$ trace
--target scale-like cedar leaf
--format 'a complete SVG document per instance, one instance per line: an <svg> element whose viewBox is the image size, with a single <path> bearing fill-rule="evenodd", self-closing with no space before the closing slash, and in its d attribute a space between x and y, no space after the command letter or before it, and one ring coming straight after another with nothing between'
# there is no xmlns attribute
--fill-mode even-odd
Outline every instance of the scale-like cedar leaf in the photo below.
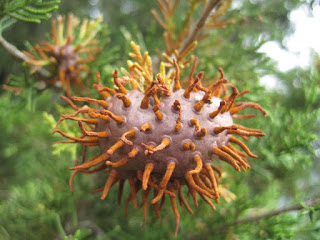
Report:
<svg viewBox="0 0 320 240"><path fill-rule="evenodd" d="M24 21L31 22L39 23L43 20L50 18L52 12L58 9L58 7L60 0L18 0L8 1L10 0L4 0L0 5L0 19L6 16L10 16L16 19Z"/></svg>

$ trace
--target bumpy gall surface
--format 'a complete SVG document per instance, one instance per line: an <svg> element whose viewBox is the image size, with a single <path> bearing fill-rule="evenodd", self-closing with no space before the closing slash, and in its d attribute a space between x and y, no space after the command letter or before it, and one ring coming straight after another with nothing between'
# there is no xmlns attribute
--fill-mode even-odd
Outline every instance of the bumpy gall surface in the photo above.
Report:
<svg viewBox="0 0 320 240"><path fill-rule="evenodd" d="M175 234L177 234L180 217L175 199L192 214L193 211L184 197L181 188L186 185L195 205L198 206L198 195L215 210L212 199L219 204L219 197L223 195L219 183L222 170L215 165L215 161L221 160L229 164L238 171L246 171L250 166L246 157L257 158L236 135L245 140L251 136L258 137L265 136L261 130L248 128L234 123L233 118L250 118L256 115L238 115L238 112L246 108L254 108L266 114L259 104L250 102L237 102L236 100L249 91L240 92L232 84L228 84L220 68L220 79L208 88L202 87L201 82L203 72L198 73L194 78L192 70L188 89L182 89L179 81L180 77L180 70L178 64L174 61L176 71L167 76L158 75L153 79L151 59L146 53L143 59L134 44L136 51L134 57L140 60L141 65L134 63L130 65L132 71L137 67L138 76L134 75L119 77L117 70L113 74L116 90L101 86L100 75L97 73L97 82L93 87L102 95L102 100L82 97L63 98L76 112L70 115L62 115L54 131L59 133L70 140L60 142L78 143L83 145L83 157L81 163L76 162L74 166L70 168L73 172L70 179L70 187L72 191L72 182L75 175L82 172L87 174L104 171L108 174L104 187L96 189L92 192L102 192L101 199L105 200L111 187L117 183L119 188L118 203L121 204L123 185L127 179L130 186L130 193L125 203L125 212L128 213L128 205L131 200L135 209L138 205L137 194L141 190L142 207L144 214L144 225L149 202L153 206L156 214L160 219L160 211L164 197L169 196L176 221ZM78 122L82 134L79 138L71 136L58 129L59 124L65 120L72 120ZM87 161L86 156L86 148L98 145L100 149L100 154ZM86 106L78 107L72 101L80 101L97 105L93 108ZM139 80L143 77L150 82L144 81L144 89L139 91ZM127 90L123 85L131 83L131 90ZM152 189L154 193L151 200L147 199Z"/></svg>
<svg viewBox="0 0 320 240"><path fill-rule="evenodd" d="M210 113L218 109L221 99L215 97L202 108L201 112L197 112L193 107L203 96L203 92L192 92L189 99L183 96L184 90L180 89L171 95L161 99L160 109L163 115L163 119L159 121L153 112L151 103L147 109L140 108L140 104L144 96L140 91L134 90L127 93L127 97L132 101L131 107L124 107L122 101L115 96L110 97L105 100L110 104L107 109L116 115L124 117L124 122L119 124L114 121L110 121L98 120L96 132L105 131L109 133L109 138L99 138L99 144L101 153L105 152L120 139L122 135L132 129L135 129L135 136L129 139L134 145L126 145L114 153L109 159L109 161L115 162L128 154L133 148L137 148L140 154L130 160L126 165L119 168L119 177L126 178L129 176L136 176L138 170L144 170L146 163L151 163L155 165L153 172L156 177L158 182L160 182L166 169L167 163L172 162L177 163L171 178L179 180L180 184L185 184L184 176L187 171L194 169L196 165L193 159L194 156L199 155L204 164L210 164L213 160L217 160L218 156L213 154L214 147L220 148L226 145L230 137L226 131L218 134L214 134L214 128L218 126L230 126L234 123L229 112L219 115L212 120L209 116ZM145 150L141 143L156 147L165 137L171 142L166 148L161 151L157 151L150 156L144 154ZM176 99L181 103L181 130L175 133L175 127L179 112L172 107ZM208 129L205 137L198 137L194 125L189 121L192 119L198 119L200 123L200 127ZM192 151L184 149L184 144L189 142L195 144L195 149ZM150 124L152 129L144 132L140 131L141 126L147 122Z"/></svg>

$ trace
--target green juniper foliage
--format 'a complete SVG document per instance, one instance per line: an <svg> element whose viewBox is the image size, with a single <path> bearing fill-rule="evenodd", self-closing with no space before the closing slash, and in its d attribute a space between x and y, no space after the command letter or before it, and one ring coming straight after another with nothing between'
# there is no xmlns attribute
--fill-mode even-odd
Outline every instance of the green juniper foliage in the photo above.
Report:
<svg viewBox="0 0 320 240"><path fill-rule="evenodd" d="M0 4L0 19L7 15L19 20L30 22L40 23L42 19L43 20L50 18L52 12L56 11L61 0L51 0L45 1L39 0L3 0Z"/></svg>
<svg viewBox="0 0 320 240"><path fill-rule="evenodd" d="M134 210L129 203L129 215L125 216L123 208L117 205L117 188L111 189L107 200L101 202L99 194L90 194L90 190L105 185L105 174L90 175L80 174L75 177L73 185L73 195L69 189L69 178L71 173L68 169L81 155L81 147L70 144L51 145L56 141L65 139L52 133L60 114L74 113L60 97L63 93L59 88L43 86L37 74L30 74L30 67L19 63L0 44L0 131L1 135L0 144L0 239L139 239L320 239L320 233L319 142L320 72L320 60L316 55L309 69L295 68L286 72L280 72L273 60L257 50L267 41L275 41L281 44L284 38L293 31L288 18L290 12L299 7L307 5L311 8L310 1L287 0L257 1L235 1L220 20L233 20L233 24L209 31L210 35L199 42L192 54L199 57L197 71L205 71L204 85L208 86L218 73L218 67L223 68L227 79L241 90L249 89L250 93L243 96L240 101L258 102L269 113L265 119L261 113L251 109L244 110L242 114L257 114L256 118L235 120L240 124L253 128L263 129L265 137L249 139L247 145L259 158L249 160L252 169L239 173L225 164L220 165L225 173L221 181L237 198L229 203L222 199L215 212L200 198L198 209L186 198L195 214L191 215L179 205L180 224L177 238L173 234L175 221L168 198L161 213L161 220L157 219L150 206L148 210L146 226L142 229L143 215L141 209ZM96 38L104 48L95 61L89 64L91 70L89 84L95 83L95 72L100 71L103 85L113 87L111 72L117 69L126 68L131 39L140 45L143 51L148 50L155 63L158 58L158 52L165 52L163 29L152 16L150 9L158 9L155 1L98 1L94 6L85 1L13 1L5 0L0 2L0 33L20 50L27 50L25 40L33 46L44 39L44 31L50 33L50 20L46 21L50 16L72 12L80 18L87 17L98 8L104 16L104 22L109 25ZM193 8L193 24L200 17L203 1L181 0L173 19L176 33L186 26L186 12ZM259 84L259 78L270 74L277 78L277 87L270 90ZM63 122L61 128L70 135L79 136L78 126ZM20 28L30 29L39 26L40 32L16 31ZM97 94L87 85L90 92L82 94L98 99ZM182 79L187 78L191 67L182 70ZM124 186L124 202L130 191L129 185ZM98 154L97 149L89 149L88 157ZM271 215L253 220L267 212ZM42 23L37 26L22 21ZM250 219L238 224L242 219Z"/></svg>

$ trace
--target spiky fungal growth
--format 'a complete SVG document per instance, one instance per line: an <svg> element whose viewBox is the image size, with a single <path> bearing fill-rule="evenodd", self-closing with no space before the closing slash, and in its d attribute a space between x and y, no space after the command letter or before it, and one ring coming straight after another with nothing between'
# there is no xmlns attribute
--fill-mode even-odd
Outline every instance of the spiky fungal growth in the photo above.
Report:
<svg viewBox="0 0 320 240"><path fill-rule="evenodd" d="M64 16L59 16L52 21L52 29L51 33L52 41L44 41L37 45L29 52L23 52L30 58L25 62L33 67L31 71L33 73L44 67L48 70L51 75L50 79L42 79L48 84L53 84L64 89L69 97L71 95L71 90L70 85L77 85L81 88L86 89L82 81L81 73L89 72L89 67L85 64L94 61L96 56L102 49L94 38L96 34L100 31L101 27L102 16L100 16L93 22L89 22L88 19L84 19L79 27L80 20L69 13L66 25ZM84 75L87 78L88 73Z"/></svg>
<svg viewBox="0 0 320 240"><path fill-rule="evenodd" d="M266 116L266 112L258 104L250 102L242 102L234 103L236 99L249 91L238 92L237 88L227 83L222 70L220 68L221 79L208 88L203 87L200 83L204 73L200 71L194 78L192 73L192 80L188 88L183 91L180 84L180 69L175 61L176 71L171 75L173 82L173 91L159 74L146 88L144 92L138 91L135 78L131 78L132 90L125 90L123 78L119 78L117 70L113 74L114 82L117 87L116 90L104 87L100 84L100 75L97 73L97 83L93 86L105 100L99 100L80 97L64 98L76 112L71 115L63 115L54 132L58 132L71 140L62 142L78 143L83 145L83 158L82 163L71 168L73 172L69 182L71 190L74 176L78 173L92 173L104 170L108 175L104 186L92 192L102 192L101 199L105 200L111 187L119 181L119 190L118 201L120 205L124 182L128 180L130 187L130 194L125 204L125 210L127 214L129 201L133 201L133 208L137 208L137 194L140 190L142 194L142 206L144 214L144 225L146 221L146 213L149 201L148 196L153 188L155 194L150 201L158 218L165 196L169 197L176 220L175 235L177 234L179 222L179 213L177 207L176 200L192 214L193 212L182 194L181 187L186 185L197 207L197 194L214 209L216 209L210 198L219 203L219 177L222 171L212 163L219 159L228 163L238 171L245 170L250 167L246 156L257 158L236 135L246 139L250 136L260 137L265 135L261 130L247 128L233 123L232 117L249 118L253 115L236 115L239 111L249 107L259 109ZM60 122L67 119L77 121L82 133L82 137L73 137L66 134L57 128ZM85 160L86 148L97 145L100 149L100 154L89 160ZM89 102L99 106L94 108L86 106L79 108L70 100ZM226 87L231 87L232 93L221 98L221 94L226 94ZM89 116L83 119L77 115ZM243 151L238 150L235 145L239 146Z"/></svg>

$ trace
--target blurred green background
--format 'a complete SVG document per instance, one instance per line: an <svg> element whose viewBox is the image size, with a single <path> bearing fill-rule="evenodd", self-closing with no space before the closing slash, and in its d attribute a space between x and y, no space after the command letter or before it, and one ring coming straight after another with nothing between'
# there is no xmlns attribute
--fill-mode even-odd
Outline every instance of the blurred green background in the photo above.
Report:
<svg viewBox="0 0 320 240"><path fill-rule="evenodd" d="M104 184L106 176L77 175L74 182L74 194L69 191L69 168L81 153L80 147L68 145L51 145L55 141L62 139L51 134L60 113L70 110L58 97L64 93L56 88L40 88L34 75L29 74L29 67L17 61L0 46L0 83L24 87L20 94L0 88L0 239L242 239L320 239L320 224L319 203L309 207L304 202L311 200L319 200L320 195L319 180L319 141L318 112L320 104L320 61L316 53L313 57L312 64L307 68L296 67L283 73L277 67L276 62L257 50L267 41L275 41L284 47L283 39L294 31L288 19L290 12L304 5L311 12L317 1L279 0L244 0L235 2L222 19L233 19L235 23L224 28L210 31L210 37L200 42L193 54L199 57L198 70L202 70L212 79L218 72L218 67L222 67L229 81L242 90L249 89L251 93L243 96L242 101L258 102L269 113L265 119L259 112L257 118L237 121L245 126L262 129L266 134L264 138L248 140L248 146L260 158L250 159L251 169L244 173L239 173L222 164L225 176L221 182L238 197L228 204L222 198L215 212L201 200L197 209L190 203L195 212L192 216L180 206L180 225L177 238L173 236L175 219L168 200L161 214L161 220L157 219L151 208L148 212L147 224L142 230L143 216L141 209L134 210L129 204L129 216L125 216L123 207L116 204L117 188L112 188L106 201L101 201L99 195L90 194L90 190ZM163 30L152 17L150 10L157 7L156 1L122 0L90 0L66 1L59 3L59 8L52 16L65 15L71 12L78 17L96 17L99 12L103 14L105 28L96 38L104 44L104 50L90 66L93 73L100 70L105 85L111 85L110 72L121 67L126 67L131 40L135 41L155 59L157 50L164 51ZM50 20L44 20L39 24L19 21L3 31L2 36L22 51L48 37L51 27ZM279 208L281 214L246 223L226 225L240 219L270 212ZM183 27L183 15L191 1L181 0L175 20L178 29ZM264 75L272 75L277 79L275 88L267 89L258 82ZM302 206L300 210L287 211L283 208L295 205ZM187 68L183 73L186 77L191 69ZM247 109L245 113L257 113ZM124 193L130 193L127 185Z"/></svg>

